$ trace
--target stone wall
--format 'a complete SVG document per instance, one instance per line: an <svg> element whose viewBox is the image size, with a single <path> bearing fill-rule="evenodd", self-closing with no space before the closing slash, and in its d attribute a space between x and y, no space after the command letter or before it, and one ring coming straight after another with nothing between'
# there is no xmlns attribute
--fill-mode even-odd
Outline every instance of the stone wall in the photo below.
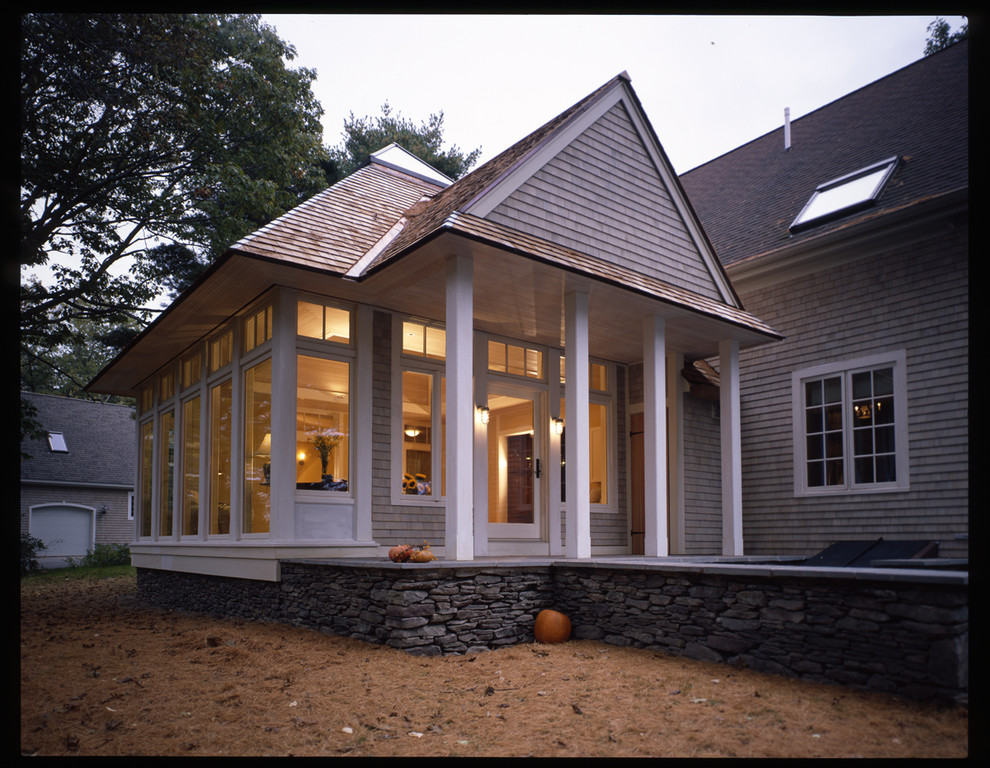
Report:
<svg viewBox="0 0 990 768"><path fill-rule="evenodd" d="M830 578L820 569L704 565L610 566L561 562L527 566L398 565L369 561L358 565L338 562L283 561L281 583L261 582L143 569L138 570L139 595L155 605L210 614L286 623L400 648L417 655L461 654L532 641L535 616L545 607L568 614L576 637L752 668L759 671L921 698L967 699L968 693L968 599L966 574L887 573L882 569L835 569Z"/></svg>

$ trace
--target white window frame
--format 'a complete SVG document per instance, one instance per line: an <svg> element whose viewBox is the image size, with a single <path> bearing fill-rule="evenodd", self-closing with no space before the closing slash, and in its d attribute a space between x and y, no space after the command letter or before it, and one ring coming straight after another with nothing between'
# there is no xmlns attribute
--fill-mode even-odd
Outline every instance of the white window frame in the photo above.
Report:
<svg viewBox="0 0 990 768"><path fill-rule="evenodd" d="M908 420L906 354L903 349L799 370L792 373L792 421L794 472L794 493L795 497L842 495L868 493L903 492L909 490ZM888 367L893 369L896 481L890 482L856 484L853 468L852 374ZM827 486L807 486L807 454L804 388L806 382L834 376L841 376L842 386L843 484Z"/></svg>
<svg viewBox="0 0 990 768"><path fill-rule="evenodd" d="M391 463L392 469L389 481L392 503L398 506L424 506L445 504L446 498L443 493L444 454L442 416L442 385L446 369L446 359L406 352L403 347L403 326L405 322L412 322L446 331L444 324L415 317L397 314L392 316L393 328L392 361L393 380L392 393L392 420ZM403 403L402 380L404 372L427 374L433 376L431 402L431 459L434 476L429 494L404 494L402 488L401 471L396 472L396 468L402 468L404 446L403 435Z"/></svg>

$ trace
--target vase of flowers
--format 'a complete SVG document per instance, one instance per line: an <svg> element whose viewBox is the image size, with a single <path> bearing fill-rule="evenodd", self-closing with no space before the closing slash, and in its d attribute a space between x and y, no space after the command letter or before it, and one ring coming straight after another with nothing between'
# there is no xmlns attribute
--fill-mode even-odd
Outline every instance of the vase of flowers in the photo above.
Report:
<svg viewBox="0 0 990 768"><path fill-rule="evenodd" d="M337 446L346 435L335 428L328 428L312 433L311 441L314 446L320 455L322 474L325 478L327 474L328 467L333 458L334 452Z"/></svg>

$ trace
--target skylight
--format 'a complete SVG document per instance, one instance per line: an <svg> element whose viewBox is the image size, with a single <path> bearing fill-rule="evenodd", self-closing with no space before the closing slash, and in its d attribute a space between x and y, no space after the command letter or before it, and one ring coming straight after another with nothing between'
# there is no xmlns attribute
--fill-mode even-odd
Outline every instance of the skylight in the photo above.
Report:
<svg viewBox="0 0 990 768"><path fill-rule="evenodd" d="M393 168L423 179L444 187L448 186L454 181L397 144L393 143L379 150L371 155L371 160L385 166Z"/></svg>
<svg viewBox="0 0 990 768"><path fill-rule="evenodd" d="M893 157L820 185L790 227L791 231L803 229L869 206L875 202L892 174L898 159Z"/></svg>
<svg viewBox="0 0 990 768"><path fill-rule="evenodd" d="M62 432L48 432L48 440L51 452L68 452L66 441Z"/></svg>

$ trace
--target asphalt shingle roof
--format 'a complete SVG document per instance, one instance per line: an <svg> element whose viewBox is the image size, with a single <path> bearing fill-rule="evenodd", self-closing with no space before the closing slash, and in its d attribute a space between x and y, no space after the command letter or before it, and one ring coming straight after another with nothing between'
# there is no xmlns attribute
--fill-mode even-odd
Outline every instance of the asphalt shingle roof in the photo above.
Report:
<svg viewBox="0 0 990 768"><path fill-rule="evenodd" d="M41 394L22 392L21 397L31 402L37 409L37 419L45 431L64 433L68 453L57 453L50 450L47 438L24 440L20 448L32 457L20 461L21 482L35 480L71 484L134 486L136 458L136 435L133 407Z"/></svg>
<svg viewBox="0 0 990 768"><path fill-rule="evenodd" d="M791 147L785 150L782 127L682 175L680 179L720 259L726 266L743 259L768 253L920 202L968 188L968 40L916 62L791 122ZM900 157L899 166L874 207L792 234L788 228L819 185L893 156Z"/></svg>

